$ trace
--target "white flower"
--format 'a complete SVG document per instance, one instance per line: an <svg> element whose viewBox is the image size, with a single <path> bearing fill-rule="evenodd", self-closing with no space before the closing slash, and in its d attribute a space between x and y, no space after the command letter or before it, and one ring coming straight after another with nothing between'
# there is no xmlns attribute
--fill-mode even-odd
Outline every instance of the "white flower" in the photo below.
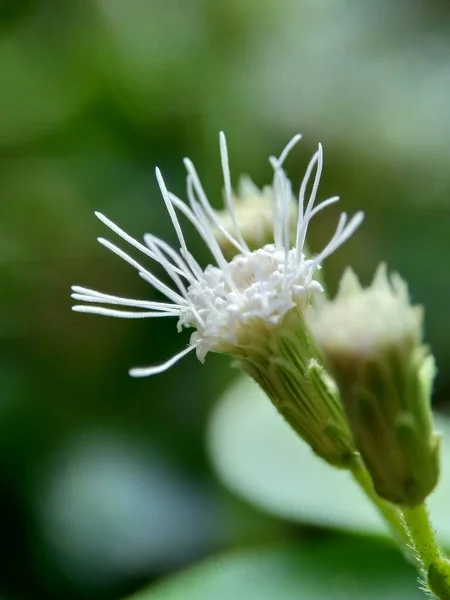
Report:
<svg viewBox="0 0 450 600"><path fill-rule="evenodd" d="M297 135L286 145L279 158L269 158L275 173L272 186L273 208L273 243L254 250L250 249L238 225L233 197L225 136L220 133L220 148L225 190L225 205L232 227L231 231L224 227L208 200L192 162L186 158L188 204L169 192L158 168L156 175L163 199L176 232L180 248L176 250L160 239L151 234L144 235L144 244L131 237L99 212L96 216L113 231L146 256L163 266L172 282L172 288L157 278L145 267L109 241L99 237L99 242L136 268L140 276L166 297L166 302L147 301L118 297L78 286L73 287L73 298L88 303L72 307L76 311L127 318L178 317L178 332L186 327L195 328L187 347L161 365L129 370L132 376L147 376L165 371L193 349L202 362L209 351L236 354L242 353L242 347L251 342L253 331L258 339L258 330L275 328L292 308L303 310L315 295L323 292L322 286L314 277L322 262L352 235L363 219L361 211L347 221L347 214L341 214L335 233L323 250L312 258L305 258L304 249L309 223L318 212L337 201L339 197L333 197L315 206L315 202L322 170L323 156L321 144L310 161L298 193L298 215L295 246L291 247L289 218L291 214L292 191L290 182L282 168L287 155L302 136ZM205 242L215 261L204 270L188 250L179 219L180 213L191 222ZM239 251L231 260L227 260L215 236L217 230ZM126 306L136 310L130 311L91 305L92 304ZM308 184L312 178L311 192L307 193Z"/></svg>

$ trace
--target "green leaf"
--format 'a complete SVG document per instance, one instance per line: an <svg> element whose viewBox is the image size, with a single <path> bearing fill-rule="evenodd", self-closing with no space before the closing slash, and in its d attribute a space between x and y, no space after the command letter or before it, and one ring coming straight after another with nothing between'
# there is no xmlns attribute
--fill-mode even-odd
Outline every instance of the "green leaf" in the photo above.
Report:
<svg viewBox="0 0 450 600"><path fill-rule="evenodd" d="M396 551L383 544L350 538L333 542L313 541L287 545L282 547L246 550L212 559L147 590L139 592L127 600L334 600L410 600L424 598L418 588L414 569L404 561Z"/></svg>
<svg viewBox="0 0 450 600"><path fill-rule="evenodd" d="M212 414L208 434L208 446L212 462L221 480L234 492L265 511L277 516L299 522L357 532L365 532L375 534L387 534L386 528L374 507L369 502L346 471L334 469L314 455L307 445L295 435L255 383L248 378L239 378L225 393ZM440 539L446 547L450 548L450 526L449 511L450 487L450 421L442 417L436 419L437 430L443 435L441 475L439 483L428 502L432 519Z"/></svg>

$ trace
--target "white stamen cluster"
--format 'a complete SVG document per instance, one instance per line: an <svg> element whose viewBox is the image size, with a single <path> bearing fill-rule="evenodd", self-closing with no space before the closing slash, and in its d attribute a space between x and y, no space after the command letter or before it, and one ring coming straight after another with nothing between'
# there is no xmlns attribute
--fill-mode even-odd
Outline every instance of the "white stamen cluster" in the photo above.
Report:
<svg viewBox="0 0 450 600"><path fill-rule="evenodd" d="M411 305L407 284L396 272L388 276L386 264L381 264L378 268L372 283L368 288L362 288L356 275L348 268L341 280L339 290L335 298L324 302L307 313L307 321L314 338L325 355L332 353L344 360L349 360L354 363L376 358L381 354L389 353L389 349L406 347L408 355L412 348L418 345L421 338L422 326L422 311L420 307Z"/></svg>
<svg viewBox="0 0 450 600"><path fill-rule="evenodd" d="M96 216L114 232L149 258L162 265L174 286L169 287L134 259L108 240L99 237L99 242L134 267L141 277L167 298L168 302L159 302L122 298L77 286L73 286L73 298L88 303L72 307L75 311L129 318L178 317L178 331L186 327L194 328L188 347L159 366L130 369L132 376L146 376L165 371L190 351L196 349L198 358L203 361L208 351L222 352L229 351L237 344L243 328L258 320L269 326L275 326L290 309L296 306L303 309L314 295L323 291L321 284L313 278L320 264L351 236L363 219L361 211L347 221L347 214L341 214L335 233L323 250L315 257L306 260L304 248L309 223L319 211L338 201L339 197L332 197L315 206L315 202L323 165L323 156L321 144L310 161L298 193L298 215L295 247L290 246L290 225L292 194L291 184L282 167L287 155L302 136L297 135L288 143L279 158L271 157L270 162L274 170L273 191L273 243L251 251L238 226L233 198L225 135L220 133L220 148L225 190L225 206L232 226L231 231L223 225L208 200L193 164L188 158L184 161L187 171L187 204L168 190L158 168L156 177L168 212L174 227L180 247L178 251L159 238L149 234L144 235L144 243L137 241L100 213ZM208 247L216 264L202 268L188 249L178 217L180 213L193 225ZM239 252L228 262L215 236L217 230ZM138 310L128 311L91 304L125 306ZM312 186L308 196L307 187L312 178Z"/></svg>

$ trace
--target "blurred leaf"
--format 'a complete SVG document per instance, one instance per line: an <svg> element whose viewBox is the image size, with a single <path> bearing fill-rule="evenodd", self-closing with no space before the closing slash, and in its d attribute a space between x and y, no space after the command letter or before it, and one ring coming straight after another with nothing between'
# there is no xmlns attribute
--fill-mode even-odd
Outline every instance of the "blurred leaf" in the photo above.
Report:
<svg viewBox="0 0 450 600"><path fill-rule="evenodd" d="M203 488L175 467L159 450L139 444L136 440L115 430L93 429L72 437L60 451L58 456L40 471L36 495L35 518L44 543L36 559L41 562L46 551L51 562L76 581L84 585L101 586L124 578L175 567L205 551L216 537L222 535L223 523Z"/></svg>
<svg viewBox="0 0 450 600"><path fill-rule="evenodd" d="M415 573L393 550L383 546L358 540L346 540L325 544L318 542L265 549L254 549L216 558L174 577L158 586L137 594L129 600L249 600L354 600L363 598L367 600L411 600L423 597L417 588Z"/></svg>
<svg viewBox="0 0 450 600"><path fill-rule="evenodd" d="M376 534L387 533L384 524L376 511L353 481L347 472L332 468L314 455L307 445L300 440L284 421L264 394L253 381L247 378L241 378L225 393L212 415L209 427L208 442L211 458L219 476L227 486L239 495L272 514L296 521L315 525ZM450 495L450 422L441 417L437 420L437 429L443 434L441 479L436 490L428 500L433 522L440 538L446 546L450 548L450 521L448 517L448 502Z"/></svg>

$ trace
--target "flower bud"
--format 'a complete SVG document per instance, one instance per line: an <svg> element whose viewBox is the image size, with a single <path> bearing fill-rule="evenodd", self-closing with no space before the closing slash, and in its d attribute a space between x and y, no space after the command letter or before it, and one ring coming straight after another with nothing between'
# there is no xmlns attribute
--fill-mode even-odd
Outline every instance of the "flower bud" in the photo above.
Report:
<svg viewBox="0 0 450 600"><path fill-rule="evenodd" d="M252 251L274 242L274 225L276 205L273 186L265 186L261 191L249 177L244 175L240 177L236 192L233 197L236 221L243 238ZM227 259L233 258L239 252L222 230L216 227L214 231L214 235ZM298 215L297 203L292 195L292 201L289 205L287 218L289 227L289 234L292 244L294 244ZM215 212L220 224L226 232L233 234L235 228L229 210Z"/></svg>
<svg viewBox="0 0 450 600"><path fill-rule="evenodd" d="M380 265L371 286L363 290L356 276L350 269L343 276L338 294L332 302L325 300L308 313L307 319L310 330L323 355L326 365L337 384L357 447L372 477L375 489L380 496L399 505L414 506L422 503L437 484L439 473L439 438L433 429L430 399L435 369L433 357L422 343L422 308L410 304L406 283L396 274L388 278L385 265Z"/></svg>

